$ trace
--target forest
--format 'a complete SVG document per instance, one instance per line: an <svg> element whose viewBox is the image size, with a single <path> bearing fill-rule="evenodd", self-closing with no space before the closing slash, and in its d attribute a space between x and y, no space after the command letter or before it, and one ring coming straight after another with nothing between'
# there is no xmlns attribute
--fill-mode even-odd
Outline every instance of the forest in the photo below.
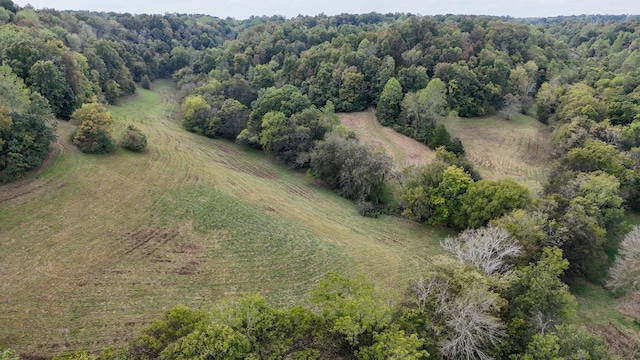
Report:
<svg viewBox="0 0 640 360"><path fill-rule="evenodd" d="M620 349L577 321L576 302L569 286L581 280L598 285L618 297L640 291L640 229L626 220L640 208L640 15L603 15L526 19L486 16L386 14L251 17L245 20L190 14L140 15L53 10L18 6L10 0L0 0L0 184L24 179L51 155L59 120L77 125L70 139L83 153L108 154L119 146L144 155L148 136L132 124L118 138L110 108L140 89L152 89L159 79L172 79L181 96L179 113L184 129L204 137L221 138L263 152L355 203L360 216L396 216L452 231L440 244L447 255L434 256L422 274L416 274L399 301L391 302L364 276L349 277L331 271L318 281L307 303L287 308L271 306L262 295L247 294L234 301L211 301L212 312L182 306L167 310L162 317L128 337L127 343L92 352L78 350L55 359L329 359L636 359L640 351L637 317L635 342ZM495 114L510 118L527 113L549 128L551 148L548 177L537 192L511 179L485 180L465 156L465 143L450 134L443 123L448 117L479 118ZM436 160L426 165L401 168L387 154L360 141L354 132L341 125L338 113L372 110L379 122L434 149ZM19 359L10 342L0 343L0 359Z"/></svg>

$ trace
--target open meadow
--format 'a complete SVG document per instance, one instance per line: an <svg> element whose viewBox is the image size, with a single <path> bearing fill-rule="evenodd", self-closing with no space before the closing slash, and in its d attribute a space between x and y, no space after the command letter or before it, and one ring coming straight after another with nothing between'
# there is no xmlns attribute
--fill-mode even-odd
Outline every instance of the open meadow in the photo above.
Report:
<svg viewBox="0 0 640 360"><path fill-rule="evenodd" d="M350 113L339 113L342 124L347 128L353 130L356 134L359 140L376 148L382 148L393 160L396 166L417 165L423 165L432 161L435 157L435 152L416 140L395 131L389 127L382 126L376 118L375 112L372 108L366 111Z"/></svg>
<svg viewBox="0 0 640 360"><path fill-rule="evenodd" d="M454 137L460 138L465 148L466 156L485 179L494 180L505 178L511 178L534 191L541 190L541 182L545 179L549 150L549 130L535 119L524 115L517 115L514 120L506 120L497 115L483 118L468 118L448 117L440 121ZM390 128L382 126L377 120L373 110L360 112L339 114L343 125L355 132L360 140L375 147L384 149L387 154L392 157L397 166L426 164L434 159L435 153L425 145Z"/></svg>
<svg viewBox="0 0 640 360"><path fill-rule="evenodd" d="M533 191L541 190L541 184L545 179L548 166L550 147L550 130L534 118L517 113L512 120L508 120L498 115L480 118L470 118L448 117L441 121L453 137L460 138L465 148L465 155L485 179L494 180L505 178L510 178L528 187Z"/></svg>
<svg viewBox="0 0 640 360"><path fill-rule="evenodd" d="M106 346L123 344L143 326L177 304L206 309L219 299L232 299L250 291L265 295L272 304L285 306L305 302L310 289L329 270L347 274L366 273L381 290L397 300L411 279L416 277L432 256L441 252L438 243L446 233L395 217L372 219L358 216L355 205L259 152L242 148L232 143L191 134L183 129L178 114L178 96L169 81L154 83L153 91L141 90L110 109L117 123L116 133L133 123L148 135L149 145L144 154L131 153L119 148L112 154L99 156L83 154L70 144L69 136L75 127L66 122L58 121L58 139L51 157L42 168L15 182L0 187L0 342L31 358L50 356L72 349L96 350Z"/></svg>

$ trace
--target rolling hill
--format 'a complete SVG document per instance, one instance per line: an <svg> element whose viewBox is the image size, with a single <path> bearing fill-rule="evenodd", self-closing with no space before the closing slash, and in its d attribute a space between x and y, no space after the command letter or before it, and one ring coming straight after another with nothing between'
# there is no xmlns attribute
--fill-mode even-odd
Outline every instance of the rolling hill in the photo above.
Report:
<svg viewBox="0 0 640 360"><path fill-rule="evenodd" d="M35 358L59 354L66 350L84 348L91 350L124 343L143 325L160 316L165 309L181 304L204 309L218 299L231 299L248 292L263 293L273 304L288 305L305 301L308 291L329 270L349 274L365 272L381 289L397 299L410 280L415 277L433 255L440 252L438 244L444 232L390 216L373 219L358 216L354 205L261 153L184 131L177 114L177 94L170 82L156 82L152 92L140 89L137 94L122 101L122 105L110 108L120 130L133 123L149 136L148 151L139 155L120 149L107 156L86 155L78 151L68 140L74 126L58 121L58 141L52 156L41 169L16 182L0 186L0 278L0 304L0 343L8 344L21 353Z"/></svg>

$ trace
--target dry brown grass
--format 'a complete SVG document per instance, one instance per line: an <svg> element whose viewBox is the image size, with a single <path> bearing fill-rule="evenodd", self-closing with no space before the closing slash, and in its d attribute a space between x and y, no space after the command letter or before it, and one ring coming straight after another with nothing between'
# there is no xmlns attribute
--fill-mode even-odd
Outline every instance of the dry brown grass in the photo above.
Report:
<svg viewBox="0 0 640 360"><path fill-rule="evenodd" d="M524 116L517 116L511 121L496 116L492 117L470 119L449 117L441 121L453 137L460 137L466 151L466 156L485 179L494 180L505 178L511 178L535 191L539 190L545 177L549 151L549 133L545 126L532 118ZM396 132L391 128L380 125L372 109L364 112L339 114L343 124L356 133L360 140L373 146L383 148L398 166L427 164L434 159L434 152L422 143Z"/></svg>
<svg viewBox="0 0 640 360"><path fill-rule="evenodd" d="M467 158L472 161L485 179L494 180L504 178L511 178L535 191L540 189L546 175L546 168L549 158L549 131L545 125L530 117L519 115L510 121L498 116L471 119L450 117L441 121L453 137L459 137L464 145Z"/></svg>
<svg viewBox="0 0 640 360"><path fill-rule="evenodd" d="M345 127L354 131L361 141L377 148L382 147L398 166L411 165L419 165L431 162L435 157L434 152L425 145L411 138L401 134L388 127L382 126L376 119L374 111L371 109L367 111L352 113L339 113L340 118Z"/></svg>

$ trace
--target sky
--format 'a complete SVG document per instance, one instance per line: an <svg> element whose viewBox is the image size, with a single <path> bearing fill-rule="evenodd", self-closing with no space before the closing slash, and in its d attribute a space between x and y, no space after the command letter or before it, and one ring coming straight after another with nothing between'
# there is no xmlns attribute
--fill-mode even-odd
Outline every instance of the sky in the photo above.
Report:
<svg viewBox="0 0 640 360"><path fill-rule="evenodd" d="M352 13L358 14L371 12L390 13L400 12L427 15L446 14L464 14L510 16L515 17L547 17L563 15L602 14L629 14L640 15L640 1L636 0L421 0L257 0L12 0L21 6L30 4L37 9L52 8L59 10L80 10L126 12L134 14L194 13L213 15L221 18L232 17L238 19L244 19L254 15L282 15L286 17L294 17L300 14L305 15Z"/></svg>

